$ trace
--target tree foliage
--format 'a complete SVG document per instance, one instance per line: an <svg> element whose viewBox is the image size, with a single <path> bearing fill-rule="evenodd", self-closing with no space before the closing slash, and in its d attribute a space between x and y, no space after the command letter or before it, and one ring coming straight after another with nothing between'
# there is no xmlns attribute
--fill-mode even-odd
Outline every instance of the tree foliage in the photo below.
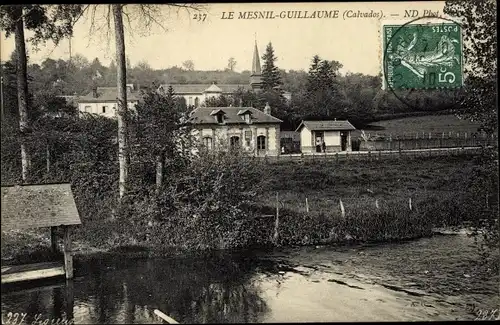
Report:
<svg viewBox="0 0 500 325"><path fill-rule="evenodd" d="M234 71L234 70L236 66L237 62L234 58L235 57L230 57L228 60L228 68L230 71Z"/></svg>
<svg viewBox="0 0 500 325"><path fill-rule="evenodd" d="M193 71L194 69L194 62L191 60L187 60L183 62L182 65L185 69L189 71Z"/></svg>
<svg viewBox="0 0 500 325"><path fill-rule="evenodd" d="M84 10L84 6L80 4L71 5L67 4L47 5L42 5L35 4L31 5L22 5L24 25L27 30L33 32L33 36L27 40L35 46L46 41L50 40L57 44L60 40L72 35L75 22L80 18ZM15 16L15 12L20 5L3 5L0 9L0 28L5 31L7 37L14 33L16 20Z"/></svg>
<svg viewBox="0 0 500 325"><path fill-rule="evenodd" d="M480 0L474 1L460 0L458 1L446 1L444 10L446 14L459 19L463 29L465 67L466 75L465 85L460 104L465 111L464 117L481 123L486 131L492 132L498 129L497 117L498 111L496 103L497 91L496 81L497 77L497 33L491 31L496 31L497 23L497 5L495 0Z"/></svg>
<svg viewBox="0 0 500 325"><path fill-rule="evenodd" d="M267 46L265 52L262 57L263 62L262 71L262 91L268 91L280 89L282 85L281 74L277 66L276 65L277 57L275 56L274 49L271 42Z"/></svg>

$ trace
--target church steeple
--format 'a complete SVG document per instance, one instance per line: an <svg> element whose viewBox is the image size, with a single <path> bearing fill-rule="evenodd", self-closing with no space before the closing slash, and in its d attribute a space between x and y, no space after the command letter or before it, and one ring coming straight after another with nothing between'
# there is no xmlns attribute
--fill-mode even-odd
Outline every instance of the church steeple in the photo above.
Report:
<svg viewBox="0 0 500 325"><path fill-rule="evenodd" d="M260 91L262 83L262 74L258 49L256 39L255 42L254 51L253 55L252 68L250 78L250 84L253 90L256 91Z"/></svg>
<svg viewBox="0 0 500 325"><path fill-rule="evenodd" d="M255 40L255 44L254 51L252 65L252 71L251 69L252 74L250 75L261 75L261 68L259 55L258 50L257 43Z"/></svg>

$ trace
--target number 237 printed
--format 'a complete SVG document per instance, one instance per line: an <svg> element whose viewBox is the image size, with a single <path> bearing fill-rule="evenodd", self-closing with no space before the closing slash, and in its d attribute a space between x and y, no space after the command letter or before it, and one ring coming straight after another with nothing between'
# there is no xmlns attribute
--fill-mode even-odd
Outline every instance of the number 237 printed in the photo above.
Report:
<svg viewBox="0 0 500 325"><path fill-rule="evenodd" d="M193 15L193 19L199 22L202 22L206 20L207 16L207 14L205 13L196 13Z"/></svg>

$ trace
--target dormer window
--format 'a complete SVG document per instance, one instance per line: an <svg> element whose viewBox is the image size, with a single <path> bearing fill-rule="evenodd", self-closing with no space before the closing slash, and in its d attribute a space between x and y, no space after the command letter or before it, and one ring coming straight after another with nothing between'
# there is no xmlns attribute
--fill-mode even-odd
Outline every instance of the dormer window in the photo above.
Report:
<svg viewBox="0 0 500 325"><path fill-rule="evenodd" d="M224 118L225 112L220 109L214 109L211 113L210 115L214 117L218 124L223 124L224 122Z"/></svg>
<svg viewBox="0 0 500 325"><path fill-rule="evenodd" d="M251 111L247 109L243 109L238 112L238 114L247 124L251 124L252 120Z"/></svg>

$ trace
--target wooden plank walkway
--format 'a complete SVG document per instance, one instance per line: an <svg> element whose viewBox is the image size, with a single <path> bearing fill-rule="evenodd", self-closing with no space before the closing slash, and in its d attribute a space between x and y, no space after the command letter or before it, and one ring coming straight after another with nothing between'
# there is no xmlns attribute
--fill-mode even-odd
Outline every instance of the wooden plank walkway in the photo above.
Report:
<svg viewBox="0 0 500 325"><path fill-rule="evenodd" d="M65 275L64 262L44 262L42 263L38 263L21 265L1 266L1 283L3 284L21 281L27 281L48 278Z"/></svg>

